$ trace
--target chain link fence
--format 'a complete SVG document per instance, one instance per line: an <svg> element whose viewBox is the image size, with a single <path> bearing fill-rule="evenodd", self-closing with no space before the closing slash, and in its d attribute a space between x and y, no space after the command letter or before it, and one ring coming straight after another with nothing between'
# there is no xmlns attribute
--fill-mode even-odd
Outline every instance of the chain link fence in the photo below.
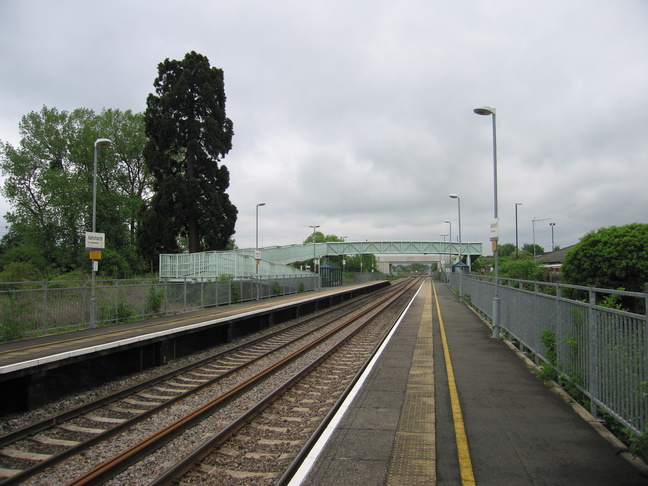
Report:
<svg viewBox="0 0 648 486"><path fill-rule="evenodd" d="M321 286L319 276L311 274L307 276L265 276L258 278L238 278L216 279L199 278L170 281L155 279L111 280L96 280L94 288L96 315L96 324L100 326L172 313L183 312L198 309L316 290ZM20 338L91 327L94 323L92 313L92 281L0 283L0 340L8 341Z"/></svg>

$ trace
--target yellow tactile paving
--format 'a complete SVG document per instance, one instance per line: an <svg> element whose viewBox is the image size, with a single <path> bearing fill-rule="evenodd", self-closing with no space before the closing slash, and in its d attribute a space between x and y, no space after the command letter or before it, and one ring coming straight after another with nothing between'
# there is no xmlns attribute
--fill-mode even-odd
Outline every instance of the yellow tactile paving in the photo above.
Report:
<svg viewBox="0 0 648 486"><path fill-rule="evenodd" d="M390 486L415 485L433 485L436 481L435 452L435 422L432 326L432 308L430 284L426 283L426 296L411 367L405 397L393 446L386 484Z"/></svg>

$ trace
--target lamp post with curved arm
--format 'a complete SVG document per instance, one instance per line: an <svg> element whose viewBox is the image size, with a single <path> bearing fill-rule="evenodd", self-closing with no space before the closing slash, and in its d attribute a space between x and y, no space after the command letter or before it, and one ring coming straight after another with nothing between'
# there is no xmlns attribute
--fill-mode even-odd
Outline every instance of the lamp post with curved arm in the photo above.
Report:
<svg viewBox="0 0 648 486"><path fill-rule="evenodd" d="M522 205L522 203L515 203L515 221L516 241L516 258L517 258L519 254L519 250L518 229L518 206Z"/></svg>
<svg viewBox="0 0 648 486"><path fill-rule="evenodd" d="M461 225L461 217L460 196L456 194L450 194L449 197L457 200L458 208L458 233L459 241L458 258L459 280L459 295L460 301L463 301L463 285L462 276L463 272L462 263L462 248Z"/></svg>
<svg viewBox="0 0 648 486"><path fill-rule="evenodd" d="M475 114L486 116L492 116L493 148L493 163L494 185L494 220L496 225L498 225L498 191L497 184L498 180L497 173L497 153L496 130L496 112L495 108L484 106L473 109ZM499 338L500 330L500 309L499 286L499 262L498 235L493 240L493 250L495 262L495 291L493 301L493 327L492 338Z"/></svg>
<svg viewBox="0 0 648 486"><path fill-rule="evenodd" d="M443 278L444 283L447 283L448 278L447 275L447 253L448 248L446 244L446 237L450 236L449 235L448 233L439 233L441 234L439 235L443 237L443 262L442 266Z"/></svg>
<svg viewBox="0 0 648 486"><path fill-rule="evenodd" d="M309 227L313 229L313 271L316 277L317 275L317 269L315 261L316 259L316 255L315 236L316 238L315 230L321 226L319 225L309 225ZM318 283L315 283L315 288L317 284Z"/></svg>
<svg viewBox="0 0 648 486"><path fill-rule="evenodd" d="M97 147L108 147L112 144L111 140L104 138L97 138L94 143L93 183L92 221L92 233L96 233L96 204L97 182ZM92 260L92 273L91 290L90 306L91 308L90 325L93 329L96 325L96 310L95 287L95 275L98 265L96 260Z"/></svg>
<svg viewBox="0 0 648 486"><path fill-rule="evenodd" d="M259 282L259 267L261 258L260 255L258 239L258 231L259 211L259 207L267 205L265 202L259 202L256 206L256 233L255 254L256 280L256 300L259 300L260 287Z"/></svg>

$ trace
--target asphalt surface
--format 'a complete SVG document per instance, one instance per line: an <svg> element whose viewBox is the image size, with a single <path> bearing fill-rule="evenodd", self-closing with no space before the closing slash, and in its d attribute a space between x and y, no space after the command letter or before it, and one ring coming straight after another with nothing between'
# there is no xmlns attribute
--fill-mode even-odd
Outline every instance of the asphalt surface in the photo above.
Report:
<svg viewBox="0 0 648 486"><path fill-rule="evenodd" d="M436 281L435 286L454 376L449 381L436 300L429 284L420 293L355 400L331 437L304 483L310 485L346 485L421 484L445 486L467 484L502 486L556 485L623 486L648 485L648 477L626 459L618 446L600 434L600 425L582 409L580 415L569 403L541 381L521 358L503 340L491 339L491 329L445 286ZM458 460L456 420L452 410L449 385L453 380L456 387L469 455L470 472L474 481L462 479L461 472L467 467ZM428 370L420 358L421 346L428 346L433 355L432 375L425 386L434 390L434 400L431 404L420 388L409 386ZM400 438L411 436L412 423L418 421L418 430L434 435L432 447L415 440L408 450L403 450ZM433 330L431 347L421 327L431 325ZM419 406L412 406L412 400L419 402ZM427 460L421 460L422 453L427 455Z"/></svg>

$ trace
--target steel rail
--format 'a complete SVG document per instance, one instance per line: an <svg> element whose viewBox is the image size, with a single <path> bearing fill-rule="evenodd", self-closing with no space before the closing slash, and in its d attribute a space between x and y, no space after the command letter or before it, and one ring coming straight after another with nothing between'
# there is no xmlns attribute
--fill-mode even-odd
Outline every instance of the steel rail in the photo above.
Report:
<svg viewBox="0 0 648 486"><path fill-rule="evenodd" d="M120 400L209 363L263 342L333 313L339 312L341 308L356 306L352 311L357 309L358 301L348 301L333 308L328 309L314 316L310 316L298 323L222 352L205 358L142 383L121 390L106 397L101 398L7 434L0 438L0 448L35 435L40 432L51 428ZM268 355L264 354L254 358L240 366L227 371L211 379L177 395L169 398L162 404L147 410L116 425L111 428L34 465L12 476L0 480L0 486L11 486L16 485L58 463L86 449L121 433L130 427L158 413L181 400L239 371ZM290 345L294 340L274 348L269 354ZM367 300L364 295L359 301ZM295 340L301 339L305 336L299 336Z"/></svg>
<svg viewBox="0 0 648 486"><path fill-rule="evenodd" d="M201 445L191 453L166 471L146 486L173 486L178 485L181 477L194 468L196 464L204 460L211 452L233 436L267 408L270 404L278 399L288 390L328 359L336 353L371 322L379 316L379 314L372 316L360 327L356 329L333 347L321 355L314 361L289 379L217 434ZM372 358L372 353L365 361L349 384L302 449L306 454L312 445L326 427L330 420L364 371ZM282 478L291 474L295 470L304 458L301 452L291 464ZM412 283L399 294L400 296L416 284ZM388 329L381 339L377 347L383 342L389 331Z"/></svg>
<svg viewBox="0 0 648 486"><path fill-rule="evenodd" d="M130 448L111 458L70 482L67 486L99 485L112 478L143 458L163 446L188 429L192 427L212 414L225 405L266 379L279 370L333 336L354 322L383 304L393 297L392 293L355 316L346 320L341 324L253 376L169 425L159 430ZM398 288L394 293L400 293Z"/></svg>

